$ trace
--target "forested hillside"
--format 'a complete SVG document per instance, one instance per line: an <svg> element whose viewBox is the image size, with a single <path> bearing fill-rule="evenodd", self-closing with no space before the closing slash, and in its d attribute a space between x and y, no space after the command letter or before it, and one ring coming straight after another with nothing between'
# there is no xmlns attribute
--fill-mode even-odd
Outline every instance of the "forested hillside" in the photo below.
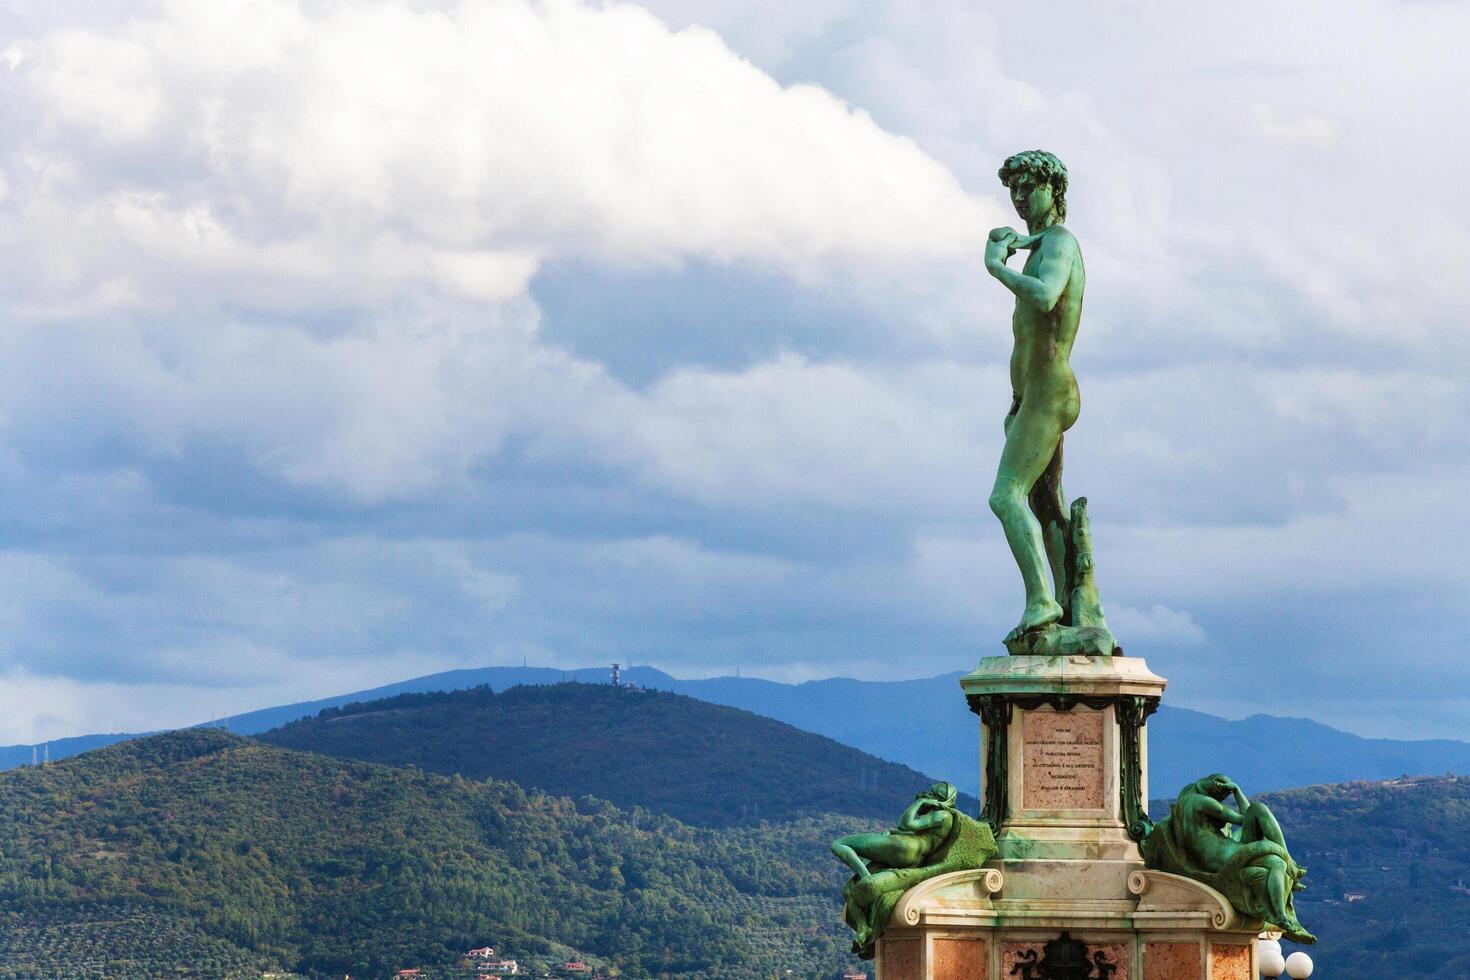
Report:
<svg viewBox="0 0 1470 980"><path fill-rule="evenodd" d="M1294 858L1309 868L1308 889L1296 898L1299 917L1320 939L1310 952L1321 968L1317 976L1361 978L1399 976L1461 980L1470 976L1470 950L1463 938L1470 933L1470 777L1439 777L1316 786L1263 795L1281 822Z"/></svg>
<svg viewBox="0 0 1470 980"><path fill-rule="evenodd" d="M45 767L28 767L0 775L0 977L217 977L256 975L267 967L323 976L379 977L408 966L436 967L445 978L464 949L492 943L540 969L573 958L629 976L831 977L852 964L838 919L841 872L825 845L839 833L892 821L832 815L750 826L696 828L642 806L622 807L586 796L571 800L496 780L473 780L289 751L213 730L194 730L124 743ZM1322 941L1311 951L1324 978L1408 975L1461 980L1470 974L1470 958L1459 939L1470 927L1470 777L1311 787L1268 795L1297 858L1310 869L1298 913ZM320 719L324 729L370 722L384 727L414 713L407 703L369 706ZM553 720L585 691L541 691ZM511 697L479 692L461 702L430 698L426 703L459 707Z"/></svg>
<svg viewBox="0 0 1470 980"><path fill-rule="evenodd" d="M665 692L629 690L603 685L569 683L537 687L515 687L496 695L489 689L411 694L333 709L259 736L274 745L479 779L492 776L561 795L589 794L625 806L642 805L697 825L724 826L824 813L843 813L894 820L931 777L760 715ZM968 799L962 804L977 812L979 803Z"/></svg>
<svg viewBox="0 0 1470 980"><path fill-rule="evenodd" d="M791 970L798 976L830 976L849 963L836 912L841 875L825 849L829 838L864 821L829 818L723 831L693 829L669 817L584 797L574 802L498 781L474 781L287 751L216 731L194 730L123 743L45 767L29 767L0 775L0 924L0 976L69 977L106 976L224 976L241 969L284 968L327 975L382 976L405 966L452 964L465 949L489 943L548 963L574 957L633 976L747 977Z"/></svg>

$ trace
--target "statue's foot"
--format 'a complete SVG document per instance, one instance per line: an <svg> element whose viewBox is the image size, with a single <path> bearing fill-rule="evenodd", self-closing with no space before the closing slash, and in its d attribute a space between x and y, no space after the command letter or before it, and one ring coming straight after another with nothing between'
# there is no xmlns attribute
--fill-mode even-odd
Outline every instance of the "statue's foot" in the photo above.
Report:
<svg viewBox="0 0 1470 980"><path fill-rule="evenodd" d="M1304 945L1311 945L1317 943L1317 938L1298 924L1295 927L1283 928L1283 938Z"/></svg>
<svg viewBox="0 0 1470 980"><path fill-rule="evenodd" d="M1053 598L1046 597L1027 606L1020 623L1006 636L1006 642L1013 642L1026 633L1059 622L1063 615L1063 609Z"/></svg>
<svg viewBox="0 0 1470 980"><path fill-rule="evenodd" d="M1314 944L1317 940L1314 935L1306 931L1293 914L1280 917L1273 924L1282 930L1283 937L1291 941L1306 945Z"/></svg>

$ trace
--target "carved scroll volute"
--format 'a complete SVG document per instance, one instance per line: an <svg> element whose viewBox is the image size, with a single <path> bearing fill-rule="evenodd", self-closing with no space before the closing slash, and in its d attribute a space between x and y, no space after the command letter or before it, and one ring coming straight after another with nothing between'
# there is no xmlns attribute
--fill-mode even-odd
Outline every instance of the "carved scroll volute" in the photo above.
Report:
<svg viewBox="0 0 1470 980"><path fill-rule="evenodd" d="M988 734L985 751L985 785L983 789L983 807L979 819L989 825L993 832L999 832L1002 823L1008 815L1007 785L1008 779L1008 732L1011 713L1010 701L1004 695L971 695L966 699L972 711L980 716Z"/></svg>
<svg viewBox="0 0 1470 980"><path fill-rule="evenodd" d="M1143 729L1147 719L1158 707L1159 698L1144 696L1126 696L1115 701L1121 739L1120 764L1120 798L1122 816L1131 837L1137 841L1142 841L1152 829L1153 825L1147 814L1143 788L1142 754Z"/></svg>
<svg viewBox="0 0 1470 980"><path fill-rule="evenodd" d="M944 895L944 901L937 903L940 908L973 907L989 908L994 897L1002 891L1005 877L999 869L983 868L949 873L922 883L906 891L894 909L893 919L912 927L919 924L925 910L934 904L935 896Z"/></svg>

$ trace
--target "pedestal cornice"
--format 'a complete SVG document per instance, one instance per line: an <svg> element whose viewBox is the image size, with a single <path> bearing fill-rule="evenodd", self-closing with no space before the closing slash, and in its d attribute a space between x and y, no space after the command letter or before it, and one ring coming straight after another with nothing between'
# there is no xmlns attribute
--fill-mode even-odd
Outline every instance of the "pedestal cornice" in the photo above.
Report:
<svg viewBox="0 0 1470 980"><path fill-rule="evenodd" d="M1029 695L1087 704L1086 699L1111 699L1128 696L1160 697L1166 685L1165 679L1152 673L1140 657L1080 657L997 656L982 659L974 670L959 680L965 696L1004 695L1013 700Z"/></svg>

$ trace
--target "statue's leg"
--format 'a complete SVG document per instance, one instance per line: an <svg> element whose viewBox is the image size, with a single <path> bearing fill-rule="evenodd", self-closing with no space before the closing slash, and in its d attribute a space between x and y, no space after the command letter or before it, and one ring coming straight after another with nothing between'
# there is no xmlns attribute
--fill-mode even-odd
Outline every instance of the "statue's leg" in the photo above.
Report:
<svg viewBox="0 0 1470 980"><path fill-rule="evenodd" d="M1245 819L1242 828L1242 841L1268 841L1278 845L1289 854L1282 831L1273 813L1265 803L1257 801L1252 803L1244 814ZM1306 886L1299 884L1300 880L1306 873L1308 869L1297 864L1294 859L1288 858L1288 870L1291 880L1291 887L1295 890L1304 890Z"/></svg>
<svg viewBox="0 0 1470 980"><path fill-rule="evenodd" d="M1002 524L1007 540L1021 573L1026 593L1026 608L1020 623L1012 633L1013 638L1032 628L1060 621L1063 611L1051 592L1041 525L1028 507L1027 500L1032 488L1050 463L1060 441L1063 429L1060 419L1025 402L1008 426L1005 443L989 503Z"/></svg>
<svg viewBox="0 0 1470 980"><path fill-rule="evenodd" d="M1272 855L1262 859L1262 863L1267 871L1266 882L1269 906L1277 918L1277 924L1285 926L1291 923L1280 920L1291 918L1286 906L1288 891L1286 864L1282 858Z"/></svg>
<svg viewBox="0 0 1470 980"><path fill-rule="evenodd" d="M871 873L866 862L858 852L859 849L868 850L880 839L887 835L879 833L846 835L833 842L830 849L836 857L855 872L860 879L869 877Z"/></svg>
<svg viewBox="0 0 1470 980"><path fill-rule="evenodd" d="M1266 881L1268 898L1274 924L1282 929L1287 938L1299 943L1315 943L1315 937L1307 932L1295 915L1289 902L1294 883L1292 868L1288 860L1272 854L1261 860L1269 872Z"/></svg>
<svg viewBox="0 0 1470 980"><path fill-rule="evenodd" d="M840 838L832 844L831 852L864 879L872 874L868 864L873 863L885 868L900 868L915 866L924 856L924 844L917 835L897 832L875 832L850 835Z"/></svg>
<svg viewBox="0 0 1470 980"><path fill-rule="evenodd" d="M1058 438L1057 446L1049 462L1029 493L1029 505L1041 528L1047 561L1051 570L1055 597L1067 612L1073 584L1070 580L1067 552L1069 527L1066 504L1062 486L1064 436ZM1064 622L1071 623L1070 618L1064 615Z"/></svg>
<svg viewBox="0 0 1470 980"><path fill-rule="evenodd" d="M1274 815L1266 804L1256 801L1251 804L1244 814L1241 836L1242 843L1263 840L1271 841L1285 848L1285 843L1282 831Z"/></svg>

